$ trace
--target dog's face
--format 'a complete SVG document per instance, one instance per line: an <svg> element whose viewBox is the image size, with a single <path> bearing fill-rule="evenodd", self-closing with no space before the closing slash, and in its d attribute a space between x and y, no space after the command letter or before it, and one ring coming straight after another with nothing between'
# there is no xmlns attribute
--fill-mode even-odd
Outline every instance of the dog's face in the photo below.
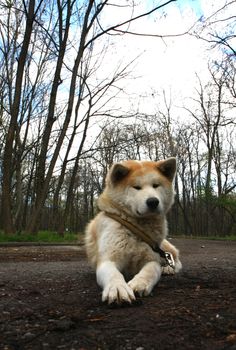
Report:
<svg viewBox="0 0 236 350"><path fill-rule="evenodd" d="M142 217L166 214L173 203L174 199L173 181L175 177L176 169L176 158L170 158L168 159L156 162L148 161L134 161L132 160L114 164L108 174L106 184L107 185L106 192L113 202L127 210L137 217Z"/></svg>

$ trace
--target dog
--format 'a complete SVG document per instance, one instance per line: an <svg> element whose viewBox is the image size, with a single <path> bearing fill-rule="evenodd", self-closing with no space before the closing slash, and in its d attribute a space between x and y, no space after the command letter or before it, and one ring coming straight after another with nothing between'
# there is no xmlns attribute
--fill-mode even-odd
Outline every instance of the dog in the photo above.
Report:
<svg viewBox="0 0 236 350"><path fill-rule="evenodd" d="M111 304L134 303L137 296L148 296L161 277L162 272L169 274L179 272L182 267L179 257L179 250L167 240L167 226L166 215L173 203L175 193L173 187L176 171L176 159L172 157L165 160L155 161L144 161L128 160L113 164L107 175L105 189L98 199L98 206L100 211L88 225L85 234L85 245L88 259L96 271L97 283L102 287L102 301ZM164 251L170 252L174 260L174 268L167 265L162 269L163 255ZM152 243L159 249L153 249Z"/></svg>

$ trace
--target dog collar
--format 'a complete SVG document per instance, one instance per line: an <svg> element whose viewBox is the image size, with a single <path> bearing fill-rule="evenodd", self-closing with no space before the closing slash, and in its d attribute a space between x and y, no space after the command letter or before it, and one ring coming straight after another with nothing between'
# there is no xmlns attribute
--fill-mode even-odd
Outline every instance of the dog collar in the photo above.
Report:
<svg viewBox="0 0 236 350"><path fill-rule="evenodd" d="M172 255L170 252L166 252L162 250L158 244L149 236L137 226L130 222L120 217L119 215L105 211L105 215L111 218L116 221L129 230L150 246L154 252L158 253L162 259L164 259L165 263L164 266L169 266L174 269L175 265L175 263Z"/></svg>

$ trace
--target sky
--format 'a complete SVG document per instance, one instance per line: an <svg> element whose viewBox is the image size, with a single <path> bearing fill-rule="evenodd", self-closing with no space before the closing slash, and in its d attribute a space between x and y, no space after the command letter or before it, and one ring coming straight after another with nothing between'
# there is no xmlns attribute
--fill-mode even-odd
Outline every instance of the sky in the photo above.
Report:
<svg viewBox="0 0 236 350"><path fill-rule="evenodd" d="M196 15L200 18L203 14L203 10L201 4L201 0L181 0L183 1L178 1L176 4L179 8L181 12L184 12L186 8L186 7L190 7Z"/></svg>
<svg viewBox="0 0 236 350"><path fill-rule="evenodd" d="M194 92L196 85L196 73L206 77L207 73L207 63L209 52L206 51L206 44L201 40L189 35L179 35L186 32L195 25L200 18L207 15L210 11L210 4L214 0L208 0L208 9L202 6L201 0L180 0L171 3L151 15L133 22L129 29L130 31L139 33L163 35L163 38L158 37L138 36L132 35L116 36L111 39L115 42L108 56L104 59L108 61L104 66L111 67L117 61L123 62L124 65L139 56L132 67L131 79L126 79L124 84L125 94L120 99L122 106L127 106L127 108L137 108L136 104L138 103L139 111L152 114L155 110L163 101L163 91L169 96L178 110L177 115L182 113L179 107L183 106L183 101L189 98ZM111 21L115 18L119 18L121 21L129 18L130 13L128 9L120 8L109 8L109 12L105 13L102 19L103 23ZM139 14L151 8L156 4L164 3L164 1L159 2L152 0L146 1L139 1L134 14ZM215 2L222 2L222 0L218 0Z"/></svg>
<svg viewBox="0 0 236 350"><path fill-rule="evenodd" d="M225 0L178 0L171 3L152 14L133 22L129 27L125 26L121 29L144 34L155 34L160 36L114 35L101 36L100 46L98 40L94 47L95 67L92 84L94 86L105 79L110 79L118 66L125 66L138 57L130 67L130 74L116 85L123 91L110 103L112 108L118 109L118 114L137 112L151 115L156 113L159 109L165 112L163 93L171 103L171 113L173 118L185 120L187 113L183 106L186 106L191 109L192 98L196 97L196 89L198 82L197 74L203 83L208 81L209 74L208 69L208 60L212 58L213 52L207 43L190 34L180 35L193 29L201 18L207 18L218 8L224 5ZM121 23L129 18L132 14L130 8L120 6L121 3L126 5L126 0L111 0L112 5L116 2L119 6L109 6L102 14L100 21L104 29L119 21ZM143 13L159 4L164 3L166 0L134 0L137 5L134 11L133 16ZM101 119L95 118L91 120L88 144L92 144L107 119L101 115ZM103 47L108 40L109 46L107 52L103 51ZM70 59L71 65L74 61L71 55ZM74 147L76 152L78 142Z"/></svg>
<svg viewBox="0 0 236 350"><path fill-rule="evenodd" d="M124 60L130 61L135 55L140 55L132 72L132 77L140 77L126 82L125 89L128 94L134 93L136 96L135 101L139 101L139 108L141 112L148 113L152 113L163 104L163 91L170 98L175 109L174 113L177 119L182 116L185 117L183 106L190 103L191 99L196 96L196 89L198 86L198 76L204 84L209 80L208 62L216 58L214 50L210 50L210 44L190 34L178 35L187 32L191 29L191 33L201 23L201 19L210 17L214 12L225 4L225 0L178 0L167 5L150 16L144 18L133 23L129 29L137 32L157 34L163 35L163 38L157 37L142 37L130 35L123 36L121 40L117 39L117 44L115 48L117 56L122 55ZM140 7L135 11L138 13L142 12L145 2L150 8L158 1L150 0L148 2L140 1ZM220 22L216 25L220 26Z"/></svg>

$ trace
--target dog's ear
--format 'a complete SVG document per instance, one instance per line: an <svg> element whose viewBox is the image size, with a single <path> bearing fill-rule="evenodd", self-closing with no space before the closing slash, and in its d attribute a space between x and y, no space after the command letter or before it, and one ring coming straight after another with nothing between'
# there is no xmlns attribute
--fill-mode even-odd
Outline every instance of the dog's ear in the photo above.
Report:
<svg viewBox="0 0 236 350"><path fill-rule="evenodd" d="M158 168L164 176L170 180L171 181L173 181L174 178L176 173L176 158L172 157L165 160L162 160L158 162Z"/></svg>
<svg viewBox="0 0 236 350"><path fill-rule="evenodd" d="M119 163L115 163L117 164L114 164L111 170L111 176L110 174L111 181L114 185L115 184L122 180L122 179L127 176L130 170L126 167Z"/></svg>

